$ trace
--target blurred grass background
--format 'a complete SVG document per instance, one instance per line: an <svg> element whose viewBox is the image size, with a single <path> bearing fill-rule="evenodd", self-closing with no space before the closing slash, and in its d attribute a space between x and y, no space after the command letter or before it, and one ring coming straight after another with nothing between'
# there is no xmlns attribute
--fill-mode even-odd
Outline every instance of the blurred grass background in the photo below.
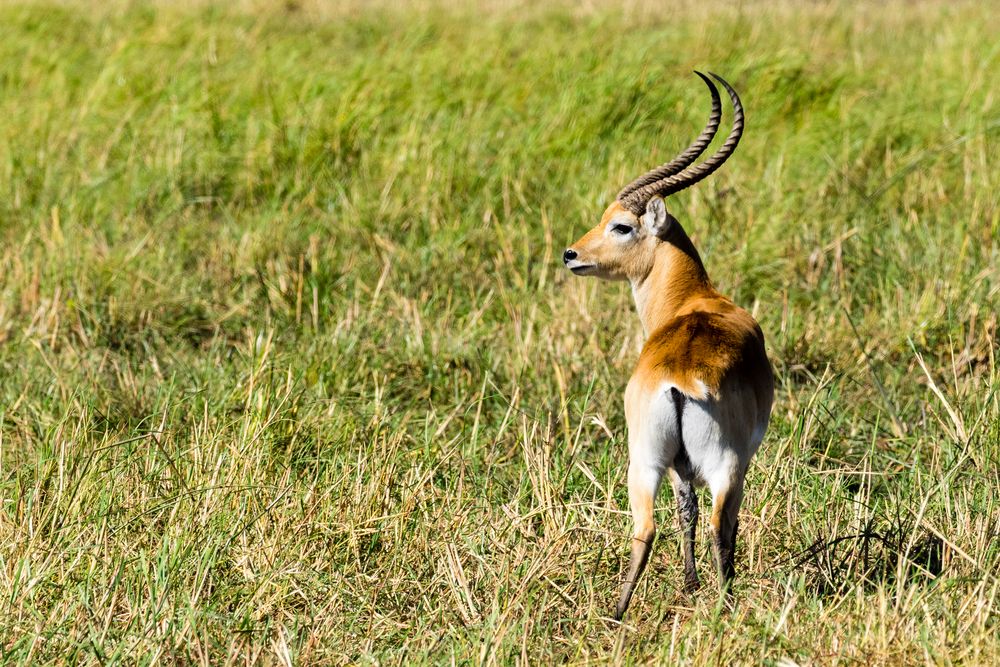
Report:
<svg viewBox="0 0 1000 667"><path fill-rule="evenodd" d="M487 2L216 4L90 3L0 3L0 658L7 664L221 664L578 663L989 664L997 662L1000 406L997 366L1000 12L995 4L970 2L808 3L567 3ZM695 69L718 71L738 88L748 109L748 129L738 152L717 176L667 203L695 240L718 287L757 316L780 382L771 429L751 470L743 512L736 610L720 610L711 579L694 599L683 598L671 492L660 497L660 543L624 626L607 622L629 547L621 393L643 340L627 287L573 278L560 267L560 250L593 224L622 183L684 147L703 125L708 103ZM704 573L712 572L704 529L698 551Z"/></svg>

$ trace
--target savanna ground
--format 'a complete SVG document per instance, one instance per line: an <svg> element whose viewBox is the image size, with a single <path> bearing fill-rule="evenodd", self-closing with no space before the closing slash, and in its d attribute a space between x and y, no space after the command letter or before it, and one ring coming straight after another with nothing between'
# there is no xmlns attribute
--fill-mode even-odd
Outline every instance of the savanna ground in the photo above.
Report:
<svg viewBox="0 0 1000 667"><path fill-rule="evenodd" d="M989 3L680 3L663 12L644 2L539 8L528 3L235 6L68 2L0 4L0 660L5 664L323 664L623 662L862 664L997 664L1000 582L1000 377L996 360L1000 303L999 10ZM560 250L594 223L623 181L681 149L704 124L708 98L692 68L719 71L743 92L749 127L738 152L714 178L668 202L697 243L718 287L758 316L779 383L771 428L750 472L742 522L736 608L720 608L703 524L698 550L705 588L684 598L671 493L661 494L659 544L624 625L608 622L629 548L622 392L643 338L626 286L572 277L560 267Z"/></svg>

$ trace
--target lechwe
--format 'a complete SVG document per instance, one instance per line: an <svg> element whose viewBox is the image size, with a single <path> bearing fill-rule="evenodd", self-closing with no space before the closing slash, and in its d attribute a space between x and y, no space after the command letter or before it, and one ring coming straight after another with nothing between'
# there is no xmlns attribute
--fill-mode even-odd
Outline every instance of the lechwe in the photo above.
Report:
<svg viewBox="0 0 1000 667"><path fill-rule="evenodd" d="M734 552L745 474L767 428L773 397L773 377L759 326L748 313L714 289L698 254L679 222L666 211L663 198L699 182L720 167L735 150L744 129L743 109L737 93L721 77L711 74L727 90L734 107L733 129L720 149L704 162L691 166L715 136L721 115L719 92L710 79L698 73L711 90L712 110L708 124L695 142L675 159L643 175L624 188L603 215L600 223L564 252L564 263L574 274L629 281L647 339L624 395L629 449L628 486L634 529L630 563L615 616L623 617L652 548L655 535L653 505L663 476L668 474L678 503L685 565L685 590L694 590L699 584L693 547L699 507L695 487L707 486L712 496L711 527L715 559L722 588L727 591L735 574Z"/></svg>

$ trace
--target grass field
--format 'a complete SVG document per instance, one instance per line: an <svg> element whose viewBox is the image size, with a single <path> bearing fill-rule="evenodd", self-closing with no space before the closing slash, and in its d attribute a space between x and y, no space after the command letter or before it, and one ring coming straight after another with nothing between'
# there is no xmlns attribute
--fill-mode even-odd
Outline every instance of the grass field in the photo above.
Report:
<svg viewBox="0 0 1000 667"><path fill-rule="evenodd" d="M1000 659L1000 374L997 361L1000 296L1000 10L989 2L681 3L662 13L645 0L626 5L436 4L287 3L278 7L83 3L0 3L0 658L2 664L399 664L403 663L996 664ZM643 340L627 286L574 278L561 268L560 251L592 225L625 180L683 148L703 125L708 101L692 69L716 70L735 84L748 107L748 129L738 152L717 176L667 202L697 244L717 286L755 314L764 329L779 383L771 428L750 472L741 523L735 610L720 607L703 525L698 552L706 587L686 599L670 490L660 496L660 542L623 626L609 620L629 549L622 392Z"/></svg>

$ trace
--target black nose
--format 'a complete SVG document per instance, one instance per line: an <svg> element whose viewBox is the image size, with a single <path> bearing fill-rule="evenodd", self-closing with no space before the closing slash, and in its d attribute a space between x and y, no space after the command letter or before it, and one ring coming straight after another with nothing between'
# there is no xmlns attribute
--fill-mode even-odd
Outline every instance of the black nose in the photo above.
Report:
<svg viewBox="0 0 1000 667"><path fill-rule="evenodd" d="M576 258L579 254L574 250L570 248L564 251L563 258L565 264L572 260Z"/></svg>

